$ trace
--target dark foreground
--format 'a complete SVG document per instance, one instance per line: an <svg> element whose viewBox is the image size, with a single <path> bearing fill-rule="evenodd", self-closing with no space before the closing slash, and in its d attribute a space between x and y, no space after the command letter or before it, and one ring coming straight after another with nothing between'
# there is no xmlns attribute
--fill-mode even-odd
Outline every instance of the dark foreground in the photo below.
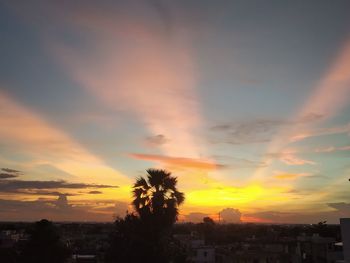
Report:
<svg viewBox="0 0 350 263"><path fill-rule="evenodd" d="M216 224L210 220L199 224L188 223L175 225L172 229L171 240L167 240L169 259L154 259L153 262L185 262L210 263L219 262L246 263L251 262L278 263L297 263L308 262L312 263L335 262L342 259L342 246L338 243L341 239L339 226L322 223L311 225L275 225L253 224ZM117 230L115 224L109 223L52 223L48 221L43 221L39 223L0 223L0 263L16 263L29 262L42 263L81 262L140 262L132 253L149 253L140 246L133 247L134 251L127 251L129 237L119 235L127 233L133 234L133 230L121 232ZM130 252L130 256L120 260L110 255L123 255ZM147 235L139 238L148 239ZM116 232L119 239L115 240ZM126 240L122 245L120 240ZM151 246L146 250L152 250Z"/></svg>

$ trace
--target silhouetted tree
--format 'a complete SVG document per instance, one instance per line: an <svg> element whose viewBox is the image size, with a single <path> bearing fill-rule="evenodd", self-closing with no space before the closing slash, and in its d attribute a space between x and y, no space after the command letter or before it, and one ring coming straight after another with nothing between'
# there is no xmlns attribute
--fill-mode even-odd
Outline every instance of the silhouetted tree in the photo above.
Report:
<svg viewBox="0 0 350 263"><path fill-rule="evenodd" d="M203 219L203 223L206 224L211 225L215 225L215 223L213 219L209 217L204 217Z"/></svg>
<svg viewBox="0 0 350 263"><path fill-rule="evenodd" d="M124 219L118 218L115 222L115 228L111 238L111 248L106 257L107 262L157 262L161 263L170 261L179 262L180 251L178 251L175 242L171 242L171 228L177 219L179 205L184 202L184 194L176 188L177 178L172 176L168 171L153 169L147 169L147 178L139 177L133 186L133 193L134 197L133 204L136 214L127 214Z"/></svg>
<svg viewBox="0 0 350 263"><path fill-rule="evenodd" d="M35 223L33 227L29 231L30 236L28 242L24 247L20 257L20 262L27 263L62 263L66 261L70 254L68 249L61 240L57 228L53 224L53 223L45 219Z"/></svg>
<svg viewBox="0 0 350 263"><path fill-rule="evenodd" d="M178 206L184 202L184 194L178 191L176 186L178 178L171 176L171 173L164 170L152 169L147 169L148 174L146 178L140 177L133 186L133 193L134 197L133 206L140 217L144 222L150 221L154 224L159 224L163 227L167 227L171 226L176 222L178 214Z"/></svg>
<svg viewBox="0 0 350 263"><path fill-rule="evenodd" d="M111 236L111 240L110 249L106 255L106 262L152 262L150 252L152 249L151 244L147 241L148 235L147 231L143 226L140 218L133 214L128 214L123 218L117 218L114 224L115 228Z"/></svg>

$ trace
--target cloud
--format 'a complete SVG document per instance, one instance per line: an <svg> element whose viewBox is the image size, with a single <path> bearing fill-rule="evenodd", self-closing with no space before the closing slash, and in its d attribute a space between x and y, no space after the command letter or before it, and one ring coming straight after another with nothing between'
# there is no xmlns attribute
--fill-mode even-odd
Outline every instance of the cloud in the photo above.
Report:
<svg viewBox="0 0 350 263"><path fill-rule="evenodd" d="M329 203L328 206L337 210L338 211L342 212L346 212L350 213L350 203L340 202L338 203Z"/></svg>
<svg viewBox="0 0 350 263"><path fill-rule="evenodd" d="M274 171L274 178L278 179L287 180L292 180L296 179L300 177L308 177L312 175L311 173L293 173L281 171Z"/></svg>
<svg viewBox="0 0 350 263"><path fill-rule="evenodd" d="M189 222L198 223L203 222L203 218L206 217L210 216L209 215L204 213L198 212L194 212L190 213L186 215L185 216L185 221Z"/></svg>
<svg viewBox="0 0 350 263"><path fill-rule="evenodd" d="M223 222L226 223L239 223L241 222L241 218L242 214L241 213L238 209L230 208L225 208L220 212L220 216Z"/></svg>
<svg viewBox="0 0 350 263"><path fill-rule="evenodd" d="M280 161L281 161L288 165L303 165L307 164L312 165L317 164L314 162L309 160L303 159L300 158L296 156L292 153L283 153L281 157L280 156Z"/></svg>
<svg viewBox="0 0 350 263"><path fill-rule="evenodd" d="M19 180L2 180L0 183L0 192L16 192L20 190L53 189L75 189L98 188L118 188L118 186L99 184L74 183L70 183L65 181L39 181L31 180L33 181Z"/></svg>
<svg viewBox="0 0 350 263"><path fill-rule="evenodd" d="M130 154L130 156L136 159L159 162L164 165L169 167L182 168L191 168L205 170L213 170L220 169L225 167L225 165L214 163L215 162L200 159L196 159L180 157L172 157L160 155L148 154L142 154L132 153L134 154Z"/></svg>
<svg viewBox="0 0 350 263"><path fill-rule="evenodd" d="M86 201L82 202L78 201L71 203L69 202L67 194L61 194L55 199L38 199L34 201L12 200L0 199L0 219L7 221L36 221L45 218L55 221L82 221L105 222L112 222L113 218L116 214L125 215L127 204L120 202L112 201L114 202L102 202Z"/></svg>
<svg viewBox="0 0 350 263"><path fill-rule="evenodd" d="M15 178L19 176L17 174L5 173L0 173L0 179L2 179Z"/></svg>
<svg viewBox="0 0 350 263"><path fill-rule="evenodd" d="M5 179L14 178L18 177L21 173L20 171L8 168L1 168L0 170L4 172L1 173L0 171L0 179Z"/></svg>
<svg viewBox="0 0 350 263"><path fill-rule="evenodd" d="M250 121L227 123L219 124L211 127L211 131L224 133L226 138L222 141L220 139L216 141L215 140L212 142L223 142L233 144L246 144L267 142L271 140L273 135L277 132L279 127L286 126L292 126L298 124L306 124L314 122L319 120L323 118L323 115L315 114L316 113L311 113L303 116L298 119L294 120L270 119L258 119Z"/></svg>
<svg viewBox="0 0 350 263"><path fill-rule="evenodd" d="M53 203L57 206L56 207L63 210L64 209L71 209L72 207L68 203L67 195L65 194L61 194L57 197L59 198Z"/></svg>
<svg viewBox="0 0 350 263"><path fill-rule="evenodd" d="M296 156L296 153L298 153L294 150L287 149L277 153L267 153L265 156L269 158L275 158L288 165L298 165L296 166L303 165L313 165L317 164L313 161L304 159Z"/></svg>
<svg viewBox="0 0 350 263"><path fill-rule="evenodd" d="M319 153L331 153L341 151L350 151L350 146L343 146L339 147L331 146L327 146L329 147L316 148L314 151L314 152Z"/></svg>
<svg viewBox="0 0 350 263"><path fill-rule="evenodd" d="M102 191L94 190L93 191L89 191L88 194L102 194L103 192Z"/></svg>
<svg viewBox="0 0 350 263"><path fill-rule="evenodd" d="M1 170L7 173L18 174L22 173L21 172L21 171L13 169L7 168L1 168Z"/></svg>
<svg viewBox="0 0 350 263"><path fill-rule="evenodd" d="M160 134L158 134L158 135L146 137L145 140L146 144L152 146L159 146L164 144L168 142L169 142L169 138L168 140L164 135Z"/></svg>
<svg viewBox="0 0 350 263"><path fill-rule="evenodd" d="M44 196L59 196L63 194L67 196L75 196L79 194L71 193L64 193L57 191L38 190L30 189L24 189L22 190L21 189L13 191L13 193L27 195ZM10 193L12 193L11 191Z"/></svg>
<svg viewBox="0 0 350 263"><path fill-rule="evenodd" d="M339 134L343 134L345 133L350 134L350 124L345 124L347 125L338 126L329 128L325 128L313 129L315 130L301 132L292 136L289 140L292 142L295 142L303 140L307 138L320 136L331 135Z"/></svg>
<svg viewBox="0 0 350 263"><path fill-rule="evenodd" d="M266 163L261 162L247 159L243 158L239 158L230 156L217 155L214 155L213 158L224 162L226 167L231 168L248 168L265 167L266 165Z"/></svg>

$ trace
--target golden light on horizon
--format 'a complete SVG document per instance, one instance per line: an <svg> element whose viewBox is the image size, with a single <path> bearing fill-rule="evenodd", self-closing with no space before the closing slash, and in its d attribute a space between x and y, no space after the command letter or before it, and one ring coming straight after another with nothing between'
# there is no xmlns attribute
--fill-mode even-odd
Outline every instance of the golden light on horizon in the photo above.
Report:
<svg viewBox="0 0 350 263"><path fill-rule="evenodd" d="M253 185L255 184L242 187L229 187L225 186L206 189L201 190L189 191L186 195L186 202L190 205L199 206L207 208L214 207L218 207L218 204L223 207L231 206L240 207L240 208L245 207L250 203L256 201L264 201L268 202L273 203L273 200L277 200L275 195L280 195L286 192L286 188L279 187L271 188L265 188L259 185ZM277 201L279 201L286 198L282 196L279 196Z"/></svg>

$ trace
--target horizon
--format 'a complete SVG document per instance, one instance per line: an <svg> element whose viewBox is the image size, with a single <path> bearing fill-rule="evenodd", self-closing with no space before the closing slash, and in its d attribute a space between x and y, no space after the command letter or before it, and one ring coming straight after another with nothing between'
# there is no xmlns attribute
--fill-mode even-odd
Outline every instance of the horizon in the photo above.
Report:
<svg viewBox="0 0 350 263"><path fill-rule="evenodd" d="M185 202L180 206L179 221L199 222L206 216L231 222L275 224L314 224L324 220L331 224L339 224L339 218L350 217L350 117L350 15L350 2L319 1L280 3L273 1L175 1L150 0L146 1L77 1L73 3L36 0L28 2L2 0L0 4L1 55L0 68L0 221L36 221L42 219L77 222L81 218L94 222L112 222L114 216L124 216L126 211L132 212L132 186L136 178L146 175L147 168L165 169L178 178L178 189L185 194Z"/></svg>

